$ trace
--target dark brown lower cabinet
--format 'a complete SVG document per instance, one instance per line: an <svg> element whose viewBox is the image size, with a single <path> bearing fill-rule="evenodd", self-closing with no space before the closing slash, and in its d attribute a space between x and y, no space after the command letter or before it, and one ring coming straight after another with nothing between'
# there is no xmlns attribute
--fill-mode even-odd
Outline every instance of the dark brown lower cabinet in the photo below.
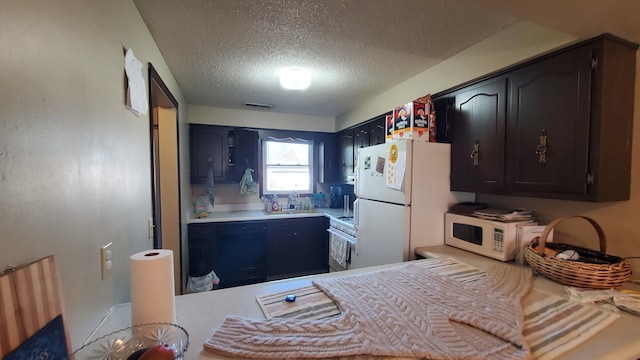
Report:
<svg viewBox="0 0 640 360"><path fill-rule="evenodd" d="M269 224L268 247L268 279L272 280L328 272L329 241L328 232L329 223L327 217L310 217L308 218L297 218L278 220L271 220Z"/></svg>
<svg viewBox="0 0 640 360"><path fill-rule="evenodd" d="M248 221L246 222L230 222L217 224L216 259L214 265L214 269L220 280L219 288L223 288L262 282L266 281L267 271L267 221Z"/></svg>
<svg viewBox="0 0 640 360"><path fill-rule="evenodd" d="M221 280L217 288L224 288L257 283L265 281L328 272L328 217L314 217L215 223L205 223L189 224L189 275L193 277L204 276L213 270Z"/></svg>

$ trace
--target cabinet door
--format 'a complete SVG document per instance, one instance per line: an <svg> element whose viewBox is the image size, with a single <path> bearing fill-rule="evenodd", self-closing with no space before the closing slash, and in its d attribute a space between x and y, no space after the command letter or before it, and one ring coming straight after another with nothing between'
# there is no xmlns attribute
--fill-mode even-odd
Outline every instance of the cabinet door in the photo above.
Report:
<svg viewBox="0 0 640 360"><path fill-rule="evenodd" d="M214 223L208 224L188 224L189 272L189 276L196 277L207 275L215 268L216 252L216 228Z"/></svg>
<svg viewBox="0 0 640 360"><path fill-rule="evenodd" d="M236 151L234 175L229 179L235 182L240 182L244 174L245 170L249 167L254 170L253 177L255 181L259 181L258 164L258 156L259 136L258 132L240 128L236 128L234 131L236 140Z"/></svg>
<svg viewBox="0 0 640 360"><path fill-rule="evenodd" d="M385 143L386 139L386 113L369 123L369 146L377 145L380 144Z"/></svg>
<svg viewBox="0 0 640 360"><path fill-rule="evenodd" d="M506 187L511 191L522 191L585 194L587 190L587 181L589 142L591 71L592 47L584 46L553 57L515 71L511 75L510 102L507 126L507 152Z"/></svg>
<svg viewBox="0 0 640 360"><path fill-rule="evenodd" d="M337 134L328 134L319 139L318 140L318 167L319 171L318 176L318 181L322 183L337 181L341 178L341 170L337 165L342 163L339 158L336 142Z"/></svg>
<svg viewBox="0 0 640 360"><path fill-rule="evenodd" d="M341 158L340 156L341 170L341 180L347 180L348 176L353 175L354 169L354 140L353 129L345 130L338 133L338 147L340 150Z"/></svg>
<svg viewBox="0 0 640 360"><path fill-rule="evenodd" d="M450 143L452 139L452 124L454 120L455 112L454 98L450 96L443 96L438 98L434 98L433 101L436 114L436 142Z"/></svg>
<svg viewBox="0 0 640 360"><path fill-rule="evenodd" d="M220 279L220 288L256 283L266 281L267 257L267 228L266 221L251 221L249 222L240 222L222 223L217 225L217 239L215 271Z"/></svg>
<svg viewBox="0 0 640 360"><path fill-rule="evenodd" d="M369 124L364 124L359 126L358 126L353 129L354 143L354 154L357 154L357 149L367 147L369 146Z"/></svg>
<svg viewBox="0 0 640 360"><path fill-rule="evenodd" d="M228 134L229 128L208 125L190 124L190 143L191 183L195 184L206 183L208 174L209 164L213 167L214 180L221 181L226 178L227 165L228 159Z"/></svg>
<svg viewBox="0 0 640 360"><path fill-rule="evenodd" d="M273 221L269 222L268 269L268 277L271 280L327 272L328 268L328 219L324 217L293 219Z"/></svg>
<svg viewBox="0 0 640 360"><path fill-rule="evenodd" d="M506 101L506 94L507 82L505 78L487 81L463 89L455 94L455 115L451 149L451 190L457 191L484 192L492 193L501 190L503 186Z"/></svg>

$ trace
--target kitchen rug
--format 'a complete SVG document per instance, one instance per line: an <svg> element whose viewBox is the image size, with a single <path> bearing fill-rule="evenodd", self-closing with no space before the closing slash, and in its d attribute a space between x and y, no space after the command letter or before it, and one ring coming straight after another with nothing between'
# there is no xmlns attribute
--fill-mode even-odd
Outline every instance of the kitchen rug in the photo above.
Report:
<svg viewBox="0 0 640 360"><path fill-rule="evenodd" d="M550 360L575 347L608 326L617 319L619 315L539 290L533 289L523 299L525 325L523 334L531 350L534 359ZM288 291L258 296L256 300L267 318L288 318L321 319L339 315L340 311L333 301L314 285ZM445 259L430 259L411 262L414 264L429 268L441 274L449 276L462 282L474 281L485 275L483 271L454 259ZM284 301L285 295L296 294L296 302L288 303Z"/></svg>

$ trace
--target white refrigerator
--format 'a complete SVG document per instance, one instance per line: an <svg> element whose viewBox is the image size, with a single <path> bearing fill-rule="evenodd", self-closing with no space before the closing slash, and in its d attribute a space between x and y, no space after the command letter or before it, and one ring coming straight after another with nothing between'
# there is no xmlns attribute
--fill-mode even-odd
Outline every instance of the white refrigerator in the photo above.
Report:
<svg viewBox="0 0 640 360"><path fill-rule="evenodd" d="M475 201L475 193L450 192L450 144L440 143L415 142L411 140L402 140L359 149L355 177L354 191L357 198L354 204L354 223L356 230L356 246L351 255L351 269L399 262L415 259L414 251L415 247L438 245L444 244L444 216L452 204L468 201Z"/></svg>

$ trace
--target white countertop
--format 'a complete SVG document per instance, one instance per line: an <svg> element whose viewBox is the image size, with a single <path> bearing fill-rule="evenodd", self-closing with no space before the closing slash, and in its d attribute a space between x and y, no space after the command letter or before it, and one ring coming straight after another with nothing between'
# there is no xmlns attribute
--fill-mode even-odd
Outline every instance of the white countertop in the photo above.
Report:
<svg viewBox="0 0 640 360"><path fill-rule="evenodd" d="M203 344L228 315L236 315L249 318L264 319L264 316L256 300L256 296L291 290L310 285L313 279L328 278L365 272L391 267L399 264L386 265L296 278L180 296L176 296L177 323L185 328L190 336L190 344L185 359L226 359L203 349ZM577 347L562 355L557 359L568 360L601 359L638 359L640 355L640 337L637 332L640 327L640 318L624 312L620 312L620 317L612 324ZM417 249L418 253L431 257L452 257L481 269L486 269L497 261L444 245ZM130 325L131 308L129 304L122 304L117 306L99 327L93 338ZM564 287L538 275L534 281L534 287L566 298Z"/></svg>

